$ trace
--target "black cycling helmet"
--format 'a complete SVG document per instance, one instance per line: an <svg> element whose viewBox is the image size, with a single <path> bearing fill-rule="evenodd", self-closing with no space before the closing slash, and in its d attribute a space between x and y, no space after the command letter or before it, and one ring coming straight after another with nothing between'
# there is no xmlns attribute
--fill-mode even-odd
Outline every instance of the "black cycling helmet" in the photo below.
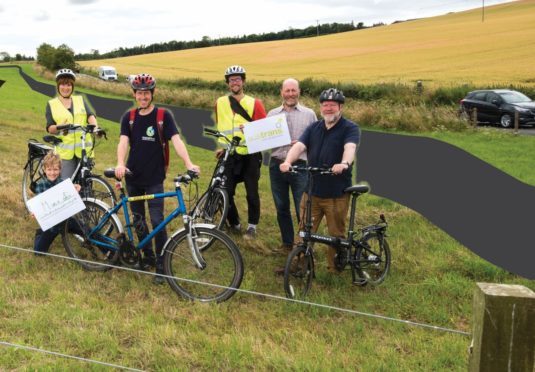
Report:
<svg viewBox="0 0 535 372"><path fill-rule="evenodd" d="M74 82L76 79L76 77L74 73L71 69L67 69L65 68L66 69L61 69L57 71L55 78L56 82L61 78L69 78L73 80Z"/></svg>
<svg viewBox="0 0 535 372"><path fill-rule="evenodd" d="M225 72L225 80L228 84L229 78L231 76L235 76L233 75L241 76L244 81L246 78L246 72L244 68L238 65L234 65L229 67L228 67L226 71Z"/></svg>
<svg viewBox="0 0 535 372"><path fill-rule="evenodd" d="M344 96L342 91L338 90L335 88L330 88L326 90L325 90L320 94L319 99L320 103L322 103L325 101L334 101L339 103L342 104L345 102L345 96Z"/></svg>
<svg viewBox="0 0 535 372"><path fill-rule="evenodd" d="M148 90L153 91L156 85L156 81L150 74L146 74L142 73L135 76L131 81L131 86L134 91L141 90L141 91Z"/></svg>

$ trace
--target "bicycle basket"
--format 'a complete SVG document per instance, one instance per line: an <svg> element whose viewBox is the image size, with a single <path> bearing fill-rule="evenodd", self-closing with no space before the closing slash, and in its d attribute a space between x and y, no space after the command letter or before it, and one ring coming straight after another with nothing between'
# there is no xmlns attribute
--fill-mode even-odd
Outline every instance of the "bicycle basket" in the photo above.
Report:
<svg viewBox="0 0 535 372"><path fill-rule="evenodd" d="M53 148L45 144L41 143L34 139L29 139L28 142L29 157L33 158L38 157L42 157L46 155Z"/></svg>

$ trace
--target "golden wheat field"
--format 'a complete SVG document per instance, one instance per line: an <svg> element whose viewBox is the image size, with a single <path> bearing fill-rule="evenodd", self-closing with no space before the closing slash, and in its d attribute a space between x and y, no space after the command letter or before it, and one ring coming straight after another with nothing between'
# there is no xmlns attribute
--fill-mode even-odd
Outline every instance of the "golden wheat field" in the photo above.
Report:
<svg viewBox="0 0 535 372"><path fill-rule="evenodd" d="M510 84L535 85L535 0L524 0L485 8L485 18L483 23L480 9L415 20L362 30L310 38L234 45L135 56L123 58L79 62L86 67L96 67L100 65L113 65L121 75L143 72L151 73L158 77L170 79L196 77L208 80L220 80L227 65L242 64L248 71L248 78L255 80L278 80L291 76L299 78L310 77L332 81L350 81L367 84L382 82L392 82L407 83L419 80L432 84ZM163 35L162 42L167 41Z"/></svg>

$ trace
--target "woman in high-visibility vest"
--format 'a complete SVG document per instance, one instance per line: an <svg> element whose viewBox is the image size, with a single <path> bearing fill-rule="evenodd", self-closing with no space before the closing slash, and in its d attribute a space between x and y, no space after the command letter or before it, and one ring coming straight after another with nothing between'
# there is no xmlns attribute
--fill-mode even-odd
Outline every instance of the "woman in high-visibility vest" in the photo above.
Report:
<svg viewBox="0 0 535 372"><path fill-rule="evenodd" d="M46 109L46 128L49 133L55 135L63 141L55 148L62 161L61 177L64 179L71 177L75 170L81 156L82 145L81 142L81 130L57 131L57 125L72 124L84 126L90 124L97 126L96 116L82 96L77 95L73 95L74 88L74 84L76 77L73 71L69 69L60 69L56 75L56 80L58 95L54 98L48 101ZM92 144L89 138L86 141L86 147L91 148ZM92 152L87 156L92 157Z"/></svg>

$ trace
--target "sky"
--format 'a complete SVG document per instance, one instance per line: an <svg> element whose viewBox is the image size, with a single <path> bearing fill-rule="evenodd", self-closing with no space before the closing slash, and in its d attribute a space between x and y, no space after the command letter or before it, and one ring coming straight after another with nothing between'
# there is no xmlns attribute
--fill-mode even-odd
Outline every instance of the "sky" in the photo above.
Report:
<svg viewBox="0 0 535 372"><path fill-rule="evenodd" d="M199 40L205 35L213 39L256 33L276 32L291 28L303 28L313 25L336 22L342 23L361 22L368 26L382 22L388 24L395 21L433 16L508 2L508 0L414 0L410 1L388 0L273 0L251 1L198 0L182 2L178 0L47 0L1 0L0 5L0 52L6 52L13 56L17 53L35 57L37 47L45 42L56 47L65 43L77 53L88 53L94 50L104 53L120 47L130 47L174 40L180 41Z"/></svg>

